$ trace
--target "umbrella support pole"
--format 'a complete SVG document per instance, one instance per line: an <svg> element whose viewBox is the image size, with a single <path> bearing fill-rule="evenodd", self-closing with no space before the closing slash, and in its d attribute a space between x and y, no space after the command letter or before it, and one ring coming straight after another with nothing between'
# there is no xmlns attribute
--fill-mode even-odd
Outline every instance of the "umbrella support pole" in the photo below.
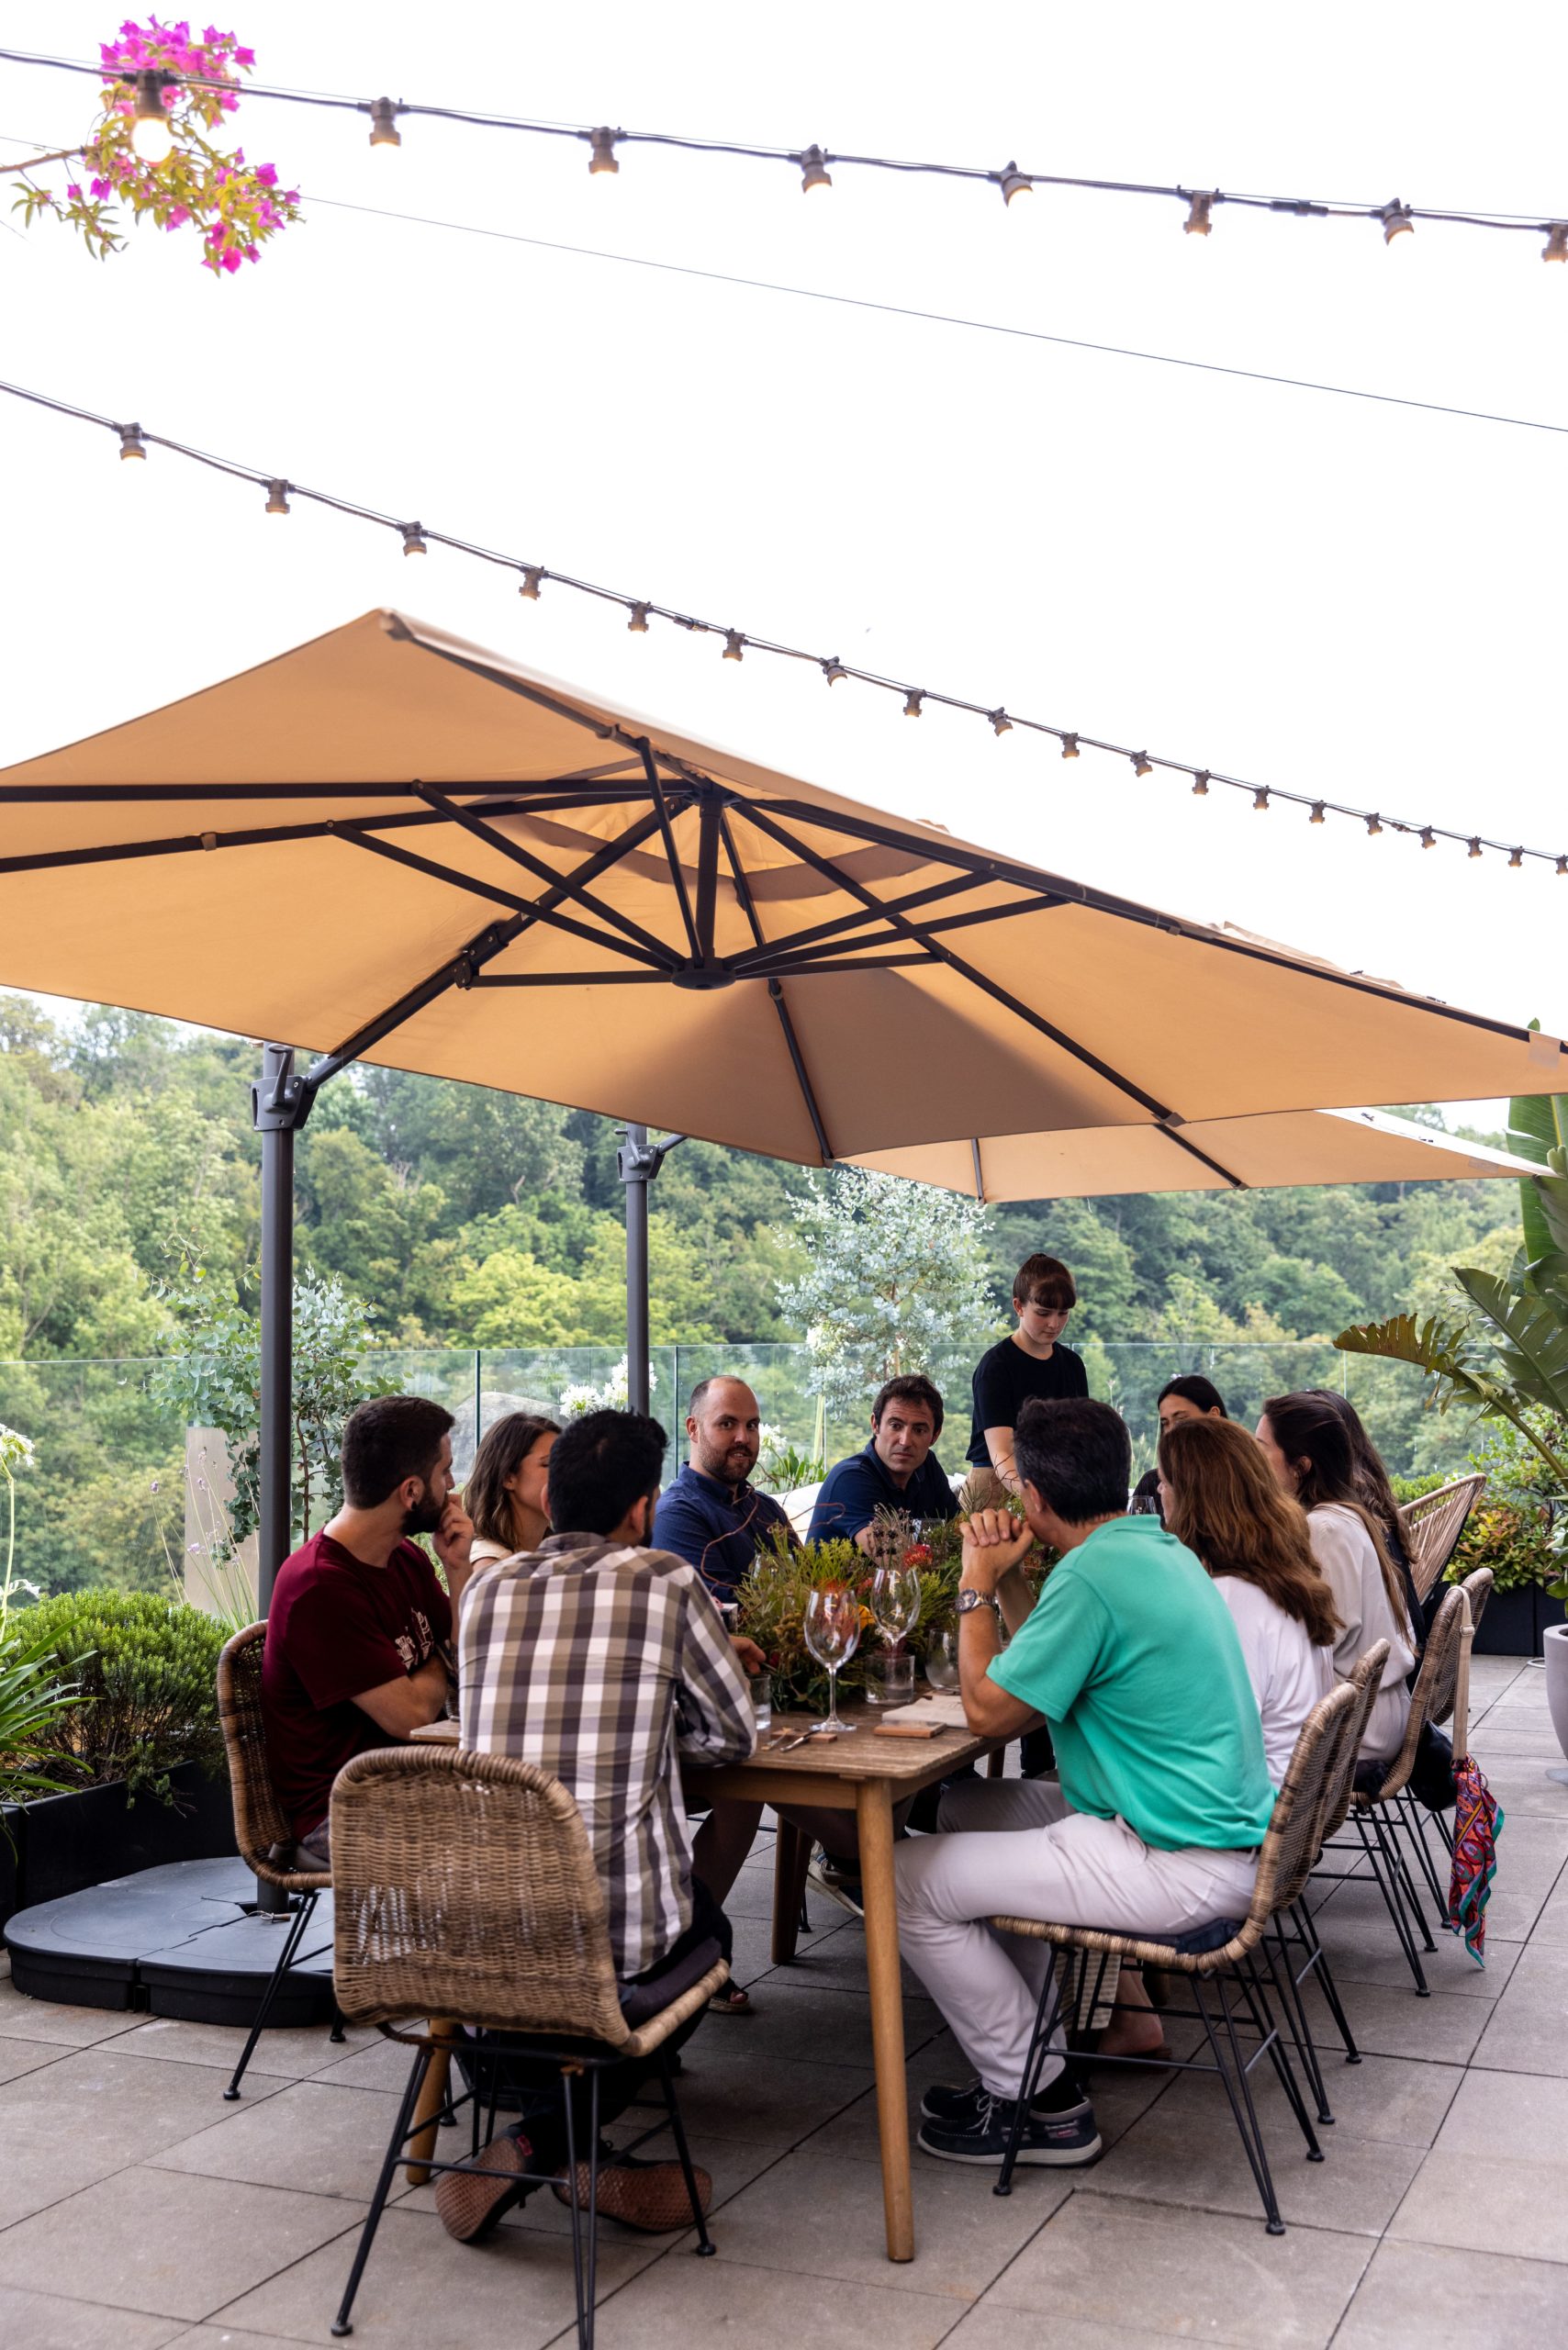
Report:
<svg viewBox="0 0 1568 2350"><path fill-rule="evenodd" d="M678 1135L658 1145L650 1144L646 1125L628 1122L618 1155L618 1170L626 1192L626 1269L628 1408L646 1416L650 1404L648 1224L648 1189L659 1173L667 1152L687 1137Z"/></svg>

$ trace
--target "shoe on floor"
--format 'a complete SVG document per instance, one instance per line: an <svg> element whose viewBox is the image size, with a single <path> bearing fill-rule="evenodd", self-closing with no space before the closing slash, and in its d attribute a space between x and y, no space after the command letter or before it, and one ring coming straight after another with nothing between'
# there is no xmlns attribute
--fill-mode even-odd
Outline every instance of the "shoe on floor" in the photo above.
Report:
<svg viewBox="0 0 1568 2350"><path fill-rule="evenodd" d="M1090 2102L1081 2087L1074 2068L1070 2065L1034 2098L1031 2109L1037 2115L1058 2121L1090 2113ZM921 2101L921 2119L945 2123L965 2121L971 2113L980 2086L978 2079L962 2087L937 2085L927 2088Z"/></svg>
<svg viewBox="0 0 1568 2350"><path fill-rule="evenodd" d="M536 2180L519 2177L532 2160L532 2148L528 2139L510 2132L495 2138L486 2148L438 2178L434 2192L436 2210L447 2232L461 2243L478 2243L489 2234L506 2212L521 2200Z"/></svg>
<svg viewBox="0 0 1568 2350"><path fill-rule="evenodd" d="M1015 2111L1014 2102L997 2098L979 2083L969 2092L965 2112L924 2121L916 2142L924 2152L954 2162L999 2167L1004 2158ZM1020 2165L1065 2167L1085 2165L1097 2158L1103 2146L1090 2105L1081 2100L1065 2115L1031 2109L1021 2133L1016 2159Z"/></svg>
<svg viewBox="0 0 1568 2350"><path fill-rule="evenodd" d="M678 2232L692 2225L694 2214L679 2162L643 2163L630 2157L601 2159L598 2181L597 2204L599 2212L639 2232L657 2233ZM705 2169L693 2165L702 2215L707 2218L711 2203L711 2178ZM589 2187L588 2164L580 2161L576 2167L578 2203L586 2211ZM569 2175L565 2171L554 2180L553 2190L558 2201L569 2209L572 2199Z"/></svg>
<svg viewBox="0 0 1568 2350"><path fill-rule="evenodd" d="M806 1882L830 1900L857 1918L863 1918L864 1907L860 1878L820 1852L808 1867Z"/></svg>

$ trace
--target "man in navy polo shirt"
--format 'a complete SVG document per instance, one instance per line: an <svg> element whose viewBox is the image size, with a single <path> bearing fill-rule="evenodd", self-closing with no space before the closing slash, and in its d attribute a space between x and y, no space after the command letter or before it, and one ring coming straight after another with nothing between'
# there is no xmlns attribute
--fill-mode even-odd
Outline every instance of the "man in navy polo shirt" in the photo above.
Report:
<svg viewBox="0 0 1568 2350"><path fill-rule="evenodd" d="M675 1554L695 1566L717 1600L729 1601L750 1572L758 1550L768 1546L779 1528L790 1541L795 1539L780 1504L748 1483L759 1452L760 1410L752 1390L739 1379L720 1375L701 1381L691 1393L686 1424L691 1456L673 1483L659 1497L654 1522L652 1547Z"/></svg>
<svg viewBox="0 0 1568 2350"><path fill-rule="evenodd" d="M950 1519L958 1514L958 1502L932 1448L943 1427L944 1408L940 1393L927 1377L906 1374L885 1382L871 1408L872 1440L862 1451L834 1465L820 1491L811 1520L810 1540L853 1537L863 1550L870 1550L872 1522L879 1508L905 1513L913 1517Z"/></svg>

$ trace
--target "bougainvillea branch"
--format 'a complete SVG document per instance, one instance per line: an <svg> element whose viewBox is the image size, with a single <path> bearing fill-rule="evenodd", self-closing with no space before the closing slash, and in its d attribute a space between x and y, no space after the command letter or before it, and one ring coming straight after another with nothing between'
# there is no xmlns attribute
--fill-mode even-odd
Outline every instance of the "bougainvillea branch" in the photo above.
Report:
<svg viewBox="0 0 1568 2350"><path fill-rule="evenodd" d="M279 230L299 218L299 191L281 189L274 164L248 164L243 149L228 151L212 139L239 106L240 76L253 70L255 52L211 25L197 38L186 20L166 26L154 17L142 26L128 21L100 52L105 73L101 117L83 145L0 168L18 175L22 185L13 206L28 224L46 213L79 232L89 252L101 259L123 248L125 214L171 232L190 224L201 233L203 266L216 274L235 274ZM167 158L154 162L138 151L133 137L139 77L156 77L173 144ZM81 175L57 188L36 178L39 169L60 162L79 162Z"/></svg>

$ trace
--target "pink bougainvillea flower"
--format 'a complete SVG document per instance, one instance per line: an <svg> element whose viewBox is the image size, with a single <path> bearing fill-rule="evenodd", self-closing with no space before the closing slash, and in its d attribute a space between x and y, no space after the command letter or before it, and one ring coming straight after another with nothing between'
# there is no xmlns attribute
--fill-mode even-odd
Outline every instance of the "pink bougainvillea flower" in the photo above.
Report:
<svg viewBox="0 0 1568 2350"><path fill-rule="evenodd" d="M80 185L76 184L68 184L66 192L68 198L73 201L80 201L82 195L82 190Z"/></svg>
<svg viewBox="0 0 1568 2350"><path fill-rule="evenodd" d="M256 168L255 176L260 184L269 188L275 186L277 178L276 167L269 162Z"/></svg>

